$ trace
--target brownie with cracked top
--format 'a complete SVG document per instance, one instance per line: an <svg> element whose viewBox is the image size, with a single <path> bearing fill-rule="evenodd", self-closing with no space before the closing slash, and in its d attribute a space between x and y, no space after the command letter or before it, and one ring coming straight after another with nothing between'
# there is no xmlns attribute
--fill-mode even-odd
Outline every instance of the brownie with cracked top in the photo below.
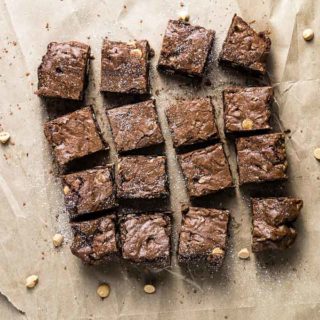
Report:
<svg viewBox="0 0 320 320"><path fill-rule="evenodd" d="M138 103L112 109L107 112L110 123L115 144L117 151L121 152L138 149L160 144L164 141L161 129L159 123L155 105L153 100L150 100Z"/></svg>
<svg viewBox="0 0 320 320"><path fill-rule="evenodd" d="M65 204L66 208L72 219L81 215L93 213L113 208L117 206L116 199L116 188L114 180L114 165L109 165L104 167L96 167L96 168L69 174L62 176L63 185L63 189L65 197Z"/></svg>
<svg viewBox="0 0 320 320"><path fill-rule="evenodd" d="M181 263L199 263L204 262L208 263L211 267L218 268L221 266L225 255L227 239L227 232L229 217L229 211L210 208L192 207L182 207L182 221L179 235L178 252L178 261Z"/></svg>
<svg viewBox="0 0 320 320"><path fill-rule="evenodd" d="M214 39L215 32L199 26L193 26L182 21L173 20L169 20L167 28L164 36L158 64L158 69L171 73L178 73L190 76L202 77L205 71L206 64Z"/></svg>
<svg viewBox="0 0 320 320"><path fill-rule="evenodd" d="M117 188L117 197L125 199L149 199L162 198L168 196L167 180L166 157L162 156L128 156L119 158L118 168L116 176Z"/></svg>
<svg viewBox="0 0 320 320"><path fill-rule="evenodd" d="M257 33L253 28L237 15L234 16L226 38L223 44L222 50L219 56L220 63L240 68L259 74L266 74L266 58L270 51L271 45L271 41L265 32L261 32Z"/></svg>
<svg viewBox="0 0 320 320"><path fill-rule="evenodd" d="M249 137L238 138L236 141L237 159L238 165L239 180L240 184L271 181L287 179L287 162L285 144L285 136L281 133L274 133L272 134L268 134Z"/></svg>
<svg viewBox="0 0 320 320"><path fill-rule="evenodd" d="M71 252L86 264L93 265L104 264L116 259L119 254L119 250L117 245L116 228L116 214L110 214L107 216L92 220L80 222L75 222L71 223L71 227L73 234L73 241L71 245Z"/></svg>
<svg viewBox="0 0 320 320"><path fill-rule="evenodd" d="M150 48L148 42L144 40L128 42L129 43L112 41L106 38L103 43L101 58L101 82L100 91L109 93L128 94L149 94L149 62Z"/></svg>
<svg viewBox="0 0 320 320"><path fill-rule="evenodd" d="M271 87L229 87L224 90L223 93L224 117L225 129L227 133L253 132L255 131L271 129L270 122L271 111L270 110L270 105L273 99L273 91Z"/></svg>
<svg viewBox="0 0 320 320"><path fill-rule="evenodd" d="M47 46L47 53L43 56L42 61L38 69L38 89L36 94L43 97L60 98L75 100L82 100L84 95L85 85L89 67L90 49L89 45L74 41L60 43L52 42Z"/></svg>
<svg viewBox="0 0 320 320"><path fill-rule="evenodd" d="M252 252L260 252L268 250L280 250L289 248L295 241L297 234L295 228L293 228L292 223L297 219L300 214L300 211L303 205L303 201L299 199L288 197L280 197L276 198L252 198L253 227L252 234Z"/></svg>
<svg viewBox="0 0 320 320"><path fill-rule="evenodd" d="M122 255L123 259L134 263L146 265L157 268L163 268L170 265L171 245L171 219L169 213L156 213L127 214L120 219L120 234Z"/></svg>
<svg viewBox="0 0 320 320"><path fill-rule="evenodd" d="M219 143L214 145L179 155L178 158L186 183L189 194L192 197L197 197L207 195L232 186L233 182L227 159L224 152L222 144Z"/></svg>
<svg viewBox="0 0 320 320"><path fill-rule="evenodd" d="M107 149L107 146L100 133L100 129L97 124L94 113L90 107L86 107L79 110L45 123L44 128L44 132L47 139L53 149L53 153L58 164L62 166L73 160Z"/></svg>
<svg viewBox="0 0 320 320"><path fill-rule="evenodd" d="M215 122L214 109L210 98L196 98L198 99L186 100L179 100L175 103L169 106L166 110L166 114L170 130L172 135L174 147L178 148L184 146L191 145L217 139L219 138L219 133Z"/></svg>

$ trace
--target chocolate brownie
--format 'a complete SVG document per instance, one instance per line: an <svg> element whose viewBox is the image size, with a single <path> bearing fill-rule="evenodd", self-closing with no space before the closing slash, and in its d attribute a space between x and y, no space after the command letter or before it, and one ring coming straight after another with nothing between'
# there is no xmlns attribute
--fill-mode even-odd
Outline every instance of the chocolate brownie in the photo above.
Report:
<svg viewBox="0 0 320 320"><path fill-rule="evenodd" d="M171 241L171 221L169 213L144 213L140 214L130 214L123 216L120 220L120 234L123 259L135 263L148 265L157 268L163 268L170 265Z"/></svg>
<svg viewBox="0 0 320 320"><path fill-rule="evenodd" d="M270 51L271 41L264 31L258 33L246 23L243 19L236 15L234 15L232 22L222 48L219 58L220 63L245 69L245 70L260 74L266 74L266 58Z"/></svg>
<svg viewBox="0 0 320 320"><path fill-rule="evenodd" d="M110 123L115 144L117 151L121 152L138 149L155 145L160 144L164 141L159 123L157 114L153 100L146 101L113 109L107 112Z"/></svg>
<svg viewBox="0 0 320 320"><path fill-rule="evenodd" d="M232 186L233 182L228 163L221 143L218 144L179 155L178 158L187 186L187 188L191 197L197 197L207 195Z"/></svg>
<svg viewBox="0 0 320 320"><path fill-rule="evenodd" d="M216 268L220 267L223 261L225 255L227 238L227 230L229 218L229 211L225 210L219 210L211 208L189 207L184 207L182 213L182 222L179 236L178 251L178 261L181 263L194 263L206 262L210 265Z"/></svg>
<svg viewBox="0 0 320 320"><path fill-rule="evenodd" d="M197 98L199 99L185 100L180 100L166 109L166 114L172 135L174 147L178 148L183 146L196 144L219 138L219 135L214 116L214 109L210 98Z"/></svg>
<svg viewBox="0 0 320 320"><path fill-rule="evenodd" d="M96 167L96 168L70 174L62 176L64 188L63 189L65 196L65 202L66 208L72 218L85 214L96 212L116 207L116 190L114 180L114 165L109 165L105 167Z"/></svg>
<svg viewBox="0 0 320 320"><path fill-rule="evenodd" d="M107 147L100 134L100 130L96 122L94 113L90 107L87 107L45 123L44 127L44 132L47 139L52 146L54 155L59 165L64 165L75 159L78 159L93 153L106 149Z"/></svg>
<svg viewBox="0 0 320 320"><path fill-rule="evenodd" d="M238 138L236 141L237 156L239 179L240 184L268 181L281 180L288 178L286 172L288 166L286 157L285 142L284 134L280 133L274 133L272 134L268 134L249 137Z"/></svg>
<svg viewBox="0 0 320 320"><path fill-rule="evenodd" d="M101 58L101 85L100 90L103 92L129 94L147 94L149 91L149 76L148 74L149 70L148 63L150 51L148 42L144 40L140 41L133 41L129 43L111 41L106 38L103 43Z"/></svg>
<svg viewBox="0 0 320 320"><path fill-rule="evenodd" d="M252 233L253 237L252 242L252 252L260 252L268 250L283 249L289 248L295 241L297 234L296 230L292 226L292 224L297 218L303 205L303 201L299 199L283 197L277 198L253 198L252 201L253 223L253 229Z"/></svg>
<svg viewBox="0 0 320 320"><path fill-rule="evenodd" d="M270 122L271 111L270 110L270 105L273 99L273 91L271 87L248 87L244 88L238 87L229 87L223 91L224 117L225 127L226 133L237 133L246 131L249 132L271 129Z"/></svg>
<svg viewBox="0 0 320 320"><path fill-rule="evenodd" d="M93 220L71 223L71 227L74 237L71 246L71 252L82 260L86 264L95 265L109 262L115 259L119 253L116 236L116 228L115 223L116 217L115 213L110 215Z"/></svg>
<svg viewBox="0 0 320 320"><path fill-rule="evenodd" d="M214 39L214 31L205 29L205 28L198 26L193 26L182 21L169 20L167 28L165 33L158 63L158 68L167 72L184 74L190 76L202 77L204 73L206 64Z"/></svg>
<svg viewBox="0 0 320 320"><path fill-rule="evenodd" d="M60 43L52 42L47 46L47 53L43 56L42 61L38 69L38 89L36 94L43 97L60 98L75 100L82 100L84 95L85 85L89 67L90 49L89 45L74 41Z"/></svg>
<svg viewBox="0 0 320 320"><path fill-rule="evenodd" d="M130 199L151 199L165 197L168 195L167 184L166 157L162 156L127 156L119 159L118 168L116 177L117 185L117 195L119 198Z"/></svg>

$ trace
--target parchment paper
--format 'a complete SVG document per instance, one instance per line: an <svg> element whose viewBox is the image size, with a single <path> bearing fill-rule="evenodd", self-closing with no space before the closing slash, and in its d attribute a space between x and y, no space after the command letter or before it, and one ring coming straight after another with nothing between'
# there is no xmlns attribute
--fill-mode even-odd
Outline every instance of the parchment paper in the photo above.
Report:
<svg viewBox="0 0 320 320"><path fill-rule="evenodd" d="M0 127L11 133L11 144L0 147L0 291L2 295L0 302L1 319L226 319L320 319L319 253L320 231L319 217L320 163L313 158L313 149L320 144L319 116L320 90L319 36L320 24L320 2L316 0L266 0L262 1L236 0L217 1L203 0L185 1L185 7L191 15L191 23L214 29L216 33L213 58L210 63L208 77L213 85L192 86L188 81L159 75L155 68L164 31L169 18L176 18L181 9L179 1L171 0L116 0L0 0ZM210 277L205 271L182 272L174 259L172 268L159 273L146 276L143 272L117 264L102 268L86 268L69 251L70 236L67 216L64 212L60 181L55 175L49 148L44 138L42 127L48 116L48 107L34 93L37 82L36 71L49 41L79 40L90 44L95 58L91 64L90 83L84 104L93 104L105 137L111 146L109 162L116 160L105 111L110 103L99 94L100 52L103 37L107 36L115 40L148 39L157 56L152 59L152 90L157 100L158 111L166 141L171 185L171 206L175 216L175 239L180 222L179 203L188 201L173 149L164 114L164 108L177 97L213 95L221 130L221 90L228 84L256 83L239 72L223 70L217 66L216 58L235 12L248 21L257 20L253 25L257 30L270 29L273 47L269 65L269 76L275 90L276 102L273 107L275 130L292 130L287 135L287 148L290 170L289 183L237 189L233 192L222 192L206 199L208 206L229 208L232 213L228 253L221 271ZM297 224L299 235L295 246L288 251L257 260L252 254L249 262L237 259L237 251L251 243L249 195L264 195L289 195L301 197L304 201L302 215ZM99 282L108 282L112 290L109 298L102 300L95 294ZM61 249L54 249L51 240L56 231L63 233L67 240ZM39 274L39 285L33 290L25 289L25 278L31 274ZM150 276L158 291L153 295L145 295L142 287ZM233 174L236 178L234 147L229 139L227 151ZM307 26L315 30L315 39L309 44L302 39L302 32Z"/></svg>

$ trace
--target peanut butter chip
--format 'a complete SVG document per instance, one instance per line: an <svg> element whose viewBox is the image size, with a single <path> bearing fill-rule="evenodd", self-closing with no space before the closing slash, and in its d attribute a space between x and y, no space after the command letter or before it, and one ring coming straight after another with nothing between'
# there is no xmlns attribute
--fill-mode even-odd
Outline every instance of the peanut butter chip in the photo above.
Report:
<svg viewBox="0 0 320 320"><path fill-rule="evenodd" d="M238 257L241 259L245 260L249 258L250 257L250 253L248 249L246 248L241 249L238 253Z"/></svg>
<svg viewBox="0 0 320 320"><path fill-rule="evenodd" d="M110 288L108 284L101 284L97 289L97 294L103 299L108 297L110 293Z"/></svg>
<svg viewBox="0 0 320 320"><path fill-rule="evenodd" d="M156 289L153 285L149 284L148 284L144 286L144 292L150 294L151 294L155 293Z"/></svg>
<svg viewBox="0 0 320 320"><path fill-rule="evenodd" d="M139 49L134 49L130 50L130 55L137 58L141 58L142 56L142 51Z"/></svg>
<svg viewBox="0 0 320 320"><path fill-rule="evenodd" d="M313 151L314 157L318 160L320 160L320 148L318 148L314 149L314 153Z"/></svg>
<svg viewBox="0 0 320 320"><path fill-rule="evenodd" d="M70 192L70 188L67 186L65 186L63 190L64 194L66 195Z"/></svg>
<svg viewBox="0 0 320 320"><path fill-rule="evenodd" d="M311 41L314 37L314 33L312 29L305 29L303 32L303 36L304 40L309 41Z"/></svg>
<svg viewBox="0 0 320 320"><path fill-rule="evenodd" d="M33 275L29 276L26 280L26 284L25 282L26 287L32 289L30 288L34 288L37 285L39 278L37 275Z"/></svg>
<svg viewBox="0 0 320 320"><path fill-rule="evenodd" d="M247 118L248 119L244 119L242 123L242 128L246 130L251 130L253 127L253 122L252 120Z"/></svg>
<svg viewBox="0 0 320 320"><path fill-rule="evenodd" d="M220 249L222 248L217 247L213 249L211 253L213 255L223 255L224 254L224 250Z"/></svg>
<svg viewBox="0 0 320 320"><path fill-rule="evenodd" d="M0 141L2 144L6 144L9 140L10 138L10 134L7 132L3 131L1 132L0 133Z"/></svg>
<svg viewBox="0 0 320 320"><path fill-rule="evenodd" d="M53 243L55 247L58 247L62 245L64 239L63 235L59 234L55 234L52 239Z"/></svg>

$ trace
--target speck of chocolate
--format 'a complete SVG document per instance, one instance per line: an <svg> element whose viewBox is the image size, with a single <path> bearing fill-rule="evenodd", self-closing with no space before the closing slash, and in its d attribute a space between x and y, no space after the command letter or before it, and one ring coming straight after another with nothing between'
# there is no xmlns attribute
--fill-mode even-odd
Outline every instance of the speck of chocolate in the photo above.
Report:
<svg viewBox="0 0 320 320"><path fill-rule="evenodd" d="M158 88L155 92L155 95L158 96L160 92L159 92Z"/></svg>
<svg viewBox="0 0 320 320"><path fill-rule="evenodd" d="M212 84L210 80L211 79L205 79L204 84L207 86L211 86Z"/></svg>

